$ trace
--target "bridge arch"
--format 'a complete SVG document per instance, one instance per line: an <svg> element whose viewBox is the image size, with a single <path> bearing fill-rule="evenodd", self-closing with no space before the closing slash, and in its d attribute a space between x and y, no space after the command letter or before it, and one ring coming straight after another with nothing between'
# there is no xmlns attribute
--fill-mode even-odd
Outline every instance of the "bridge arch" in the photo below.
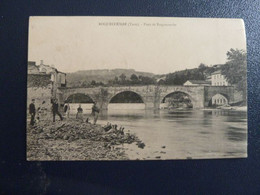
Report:
<svg viewBox="0 0 260 195"><path fill-rule="evenodd" d="M215 93L209 97L209 103L208 101L207 106L220 105L229 104L230 100L230 98L227 94L221 93Z"/></svg>
<svg viewBox="0 0 260 195"><path fill-rule="evenodd" d="M143 97L139 93L132 90L126 90L122 91L119 91L114 94L110 95L109 100L108 98L108 103L111 103L111 101L114 101L112 100L120 95L123 95L124 93L127 94L132 94L133 98L137 99L138 100L137 98L139 98L139 102L136 103L145 103L145 101ZM126 103L130 103L128 102L123 102ZM125 101L127 101L126 99Z"/></svg>
<svg viewBox="0 0 260 195"><path fill-rule="evenodd" d="M187 102L192 108L195 101L193 97L188 93L186 91L182 91L178 90L177 91L173 91L163 95L160 98L160 104L165 103L165 101L166 99L171 97L173 95L180 96L178 97L176 98L180 98L182 95L182 100L186 102Z"/></svg>
<svg viewBox="0 0 260 195"><path fill-rule="evenodd" d="M97 100L94 99L96 98L91 95L84 93L69 93L71 94L66 94L66 96L64 98L64 102L73 103L93 103Z"/></svg>

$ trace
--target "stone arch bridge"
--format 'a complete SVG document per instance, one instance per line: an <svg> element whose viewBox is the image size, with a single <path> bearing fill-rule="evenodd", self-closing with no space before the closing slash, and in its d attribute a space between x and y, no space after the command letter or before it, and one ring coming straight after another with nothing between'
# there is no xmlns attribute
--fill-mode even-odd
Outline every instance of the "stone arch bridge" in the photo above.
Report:
<svg viewBox="0 0 260 195"><path fill-rule="evenodd" d="M225 96L230 104L234 101L234 86L176 86L154 85L148 85L146 86L128 86L106 87L82 88L58 88L58 99L59 103L63 104L68 97L74 94L84 94L88 96L99 105L102 110L108 109L108 105L111 99L118 94L124 92L133 92L139 95L143 101L146 109L159 109L162 101L166 96L175 92L182 92L188 95L193 104L193 108L203 108L208 106L210 101L213 96L217 94L221 94Z"/></svg>

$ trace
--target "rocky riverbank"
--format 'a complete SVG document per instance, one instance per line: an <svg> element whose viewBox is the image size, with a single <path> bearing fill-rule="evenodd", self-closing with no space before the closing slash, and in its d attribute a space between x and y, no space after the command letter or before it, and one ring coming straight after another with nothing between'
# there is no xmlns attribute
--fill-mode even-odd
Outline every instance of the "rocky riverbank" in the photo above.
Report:
<svg viewBox="0 0 260 195"><path fill-rule="evenodd" d="M48 121L40 121L33 127L28 125L27 132L27 160L98 160L127 160L128 158L121 144L129 144L136 143L140 148L145 146L134 134L127 133L122 130L117 130L116 126L113 126L109 131L100 125L95 125L88 123L71 119L72 120L58 121L54 122Z"/></svg>

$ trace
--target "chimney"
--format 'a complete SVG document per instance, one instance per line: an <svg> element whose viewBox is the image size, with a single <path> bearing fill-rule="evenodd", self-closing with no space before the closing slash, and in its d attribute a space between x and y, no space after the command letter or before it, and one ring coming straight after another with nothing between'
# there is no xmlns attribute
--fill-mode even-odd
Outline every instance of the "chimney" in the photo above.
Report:
<svg viewBox="0 0 260 195"><path fill-rule="evenodd" d="M40 60L40 65L43 65L43 60Z"/></svg>

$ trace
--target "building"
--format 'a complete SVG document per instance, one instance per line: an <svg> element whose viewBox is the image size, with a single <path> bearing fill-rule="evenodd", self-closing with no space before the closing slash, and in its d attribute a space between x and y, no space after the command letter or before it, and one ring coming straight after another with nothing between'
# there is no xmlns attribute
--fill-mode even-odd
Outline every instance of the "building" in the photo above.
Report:
<svg viewBox="0 0 260 195"><path fill-rule="evenodd" d="M66 87L66 73L61 72L57 70L54 66L47 65L43 63L43 61L42 59L39 65L35 65L37 64L35 62L31 61L28 62L28 74L46 74L51 75L51 80L56 86L57 87Z"/></svg>
<svg viewBox="0 0 260 195"><path fill-rule="evenodd" d="M188 80L182 85L187 86L207 86L211 85L211 82L210 81L198 80Z"/></svg>
<svg viewBox="0 0 260 195"><path fill-rule="evenodd" d="M216 68L220 68L224 65L222 64L216 64L211 67L218 69Z"/></svg>
<svg viewBox="0 0 260 195"><path fill-rule="evenodd" d="M57 70L54 66L46 65L44 64L42 60L41 59L41 63L37 66L36 62L30 61L28 61L28 65L27 86L27 102L30 103L31 99L35 99L35 104L38 105L42 105L42 102L46 102L44 103L46 107L50 108L51 100L53 98L59 98L59 92L58 88L61 87L66 87L66 73L61 72Z"/></svg>
<svg viewBox="0 0 260 195"><path fill-rule="evenodd" d="M211 74L211 82L212 86L228 86L230 85L226 79L224 75L221 74L221 70L218 70L216 71Z"/></svg>
<svg viewBox="0 0 260 195"><path fill-rule="evenodd" d="M32 61L28 61L28 74L39 74L39 68L40 67L36 66L36 63Z"/></svg>
<svg viewBox="0 0 260 195"><path fill-rule="evenodd" d="M206 80L204 81L207 81L211 83L211 75L207 75L209 76L206 76Z"/></svg>
<svg viewBox="0 0 260 195"><path fill-rule="evenodd" d="M162 76L164 77L161 77L157 79L156 80L157 83L164 83L166 79L166 76Z"/></svg>
<svg viewBox="0 0 260 195"><path fill-rule="evenodd" d="M213 96L212 99L212 105L224 105L228 104L228 99L224 96L221 94L217 94Z"/></svg>
<svg viewBox="0 0 260 195"><path fill-rule="evenodd" d="M27 77L27 100L28 108L31 101L33 98L35 101L36 108L44 106L46 108L50 109L51 107L51 99L53 96L52 97L53 85L51 79L51 75L49 74L28 74Z"/></svg>
<svg viewBox="0 0 260 195"><path fill-rule="evenodd" d="M39 73L44 74L51 74L51 78L52 82L54 82L57 87L66 87L66 73L61 72L57 70L57 69L53 67L55 66L46 65L42 62L44 61L42 59L40 65L38 65L39 69Z"/></svg>

